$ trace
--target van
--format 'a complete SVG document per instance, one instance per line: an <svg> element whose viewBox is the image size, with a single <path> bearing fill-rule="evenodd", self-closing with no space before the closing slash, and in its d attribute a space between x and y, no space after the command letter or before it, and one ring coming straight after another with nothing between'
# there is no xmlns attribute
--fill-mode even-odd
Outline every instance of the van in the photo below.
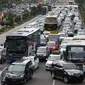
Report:
<svg viewBox="0 0 85 85"><path fill-rule="evenodd" d="M37 53L36 54L39 59L45 59L49 56L50 52L47 46L40 46L39 48L38 46Z"/></svg>

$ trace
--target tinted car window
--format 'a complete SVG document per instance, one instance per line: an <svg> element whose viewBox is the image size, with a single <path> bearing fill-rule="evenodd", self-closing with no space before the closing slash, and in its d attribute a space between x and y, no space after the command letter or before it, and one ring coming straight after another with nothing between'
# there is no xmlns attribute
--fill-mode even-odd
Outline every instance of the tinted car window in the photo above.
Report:
<svg viewBox="0 0 85 85"><path fill-rule="evenodd" d="M65 69L78 69L76 65L74 64L64 64L63 67Z"/></svg>
<svg viewBox="0 0 85 85"><path fill-rule="evenodd" d="M13 72L24 72L25 68L25 65L11 65L8 70L8 71Z"/></svg>

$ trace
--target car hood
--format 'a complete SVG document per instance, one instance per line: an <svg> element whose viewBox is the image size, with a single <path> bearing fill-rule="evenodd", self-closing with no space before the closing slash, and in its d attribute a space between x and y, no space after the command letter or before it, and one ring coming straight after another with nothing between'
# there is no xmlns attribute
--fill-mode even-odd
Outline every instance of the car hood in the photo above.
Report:
<svg viewBox="0 0 85 85"><path fill-rule="evenodd" d="M52 64L54 62L52 61L47 61L46 64Z"/></svg>
<svg viewBox="0 0 85 85"><path fill-rule="evenodd" d="M82 71L81 70L73 69L66 69L68 70L64 70L68 73L74 73L75 74L82 73Z"/></svg>
<svg viewBox="0 0 85 85"><path fill-rule="evenodd" d="M37 55L44 55L45 53L44 52L40 53L42 52L37 52Z"/></svg>
<svg viewBox="0 0 85 85"><path fill-rule="evenodd" d="M48 48L52 48L55 49L57 47L53 46L48 46Z"/></svg>
<svg viewBox="0 0 85 85"><path fill-rule="evenodd" d="M10 72L6 73L6 75L12 78L18 77L22 75L24 73L22 72Z"/></svg>

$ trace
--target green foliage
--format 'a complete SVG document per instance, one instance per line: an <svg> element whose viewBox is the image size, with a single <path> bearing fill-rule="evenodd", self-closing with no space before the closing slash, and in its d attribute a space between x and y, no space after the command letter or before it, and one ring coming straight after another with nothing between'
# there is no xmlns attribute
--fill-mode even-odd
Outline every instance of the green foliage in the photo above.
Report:
<svg viewBox="0 0 85 85"><path fill-rule="evenodd" d="M15 16L14 22L17 23L19 23L21 20L21 16Z"/></svg>
<svg viewBox="0 0 85 85"><path fill-rule="evenodd" d="M13 27L14 25L14 15L10 13L10 14L7 15L6 19L7 20L3 23L7 26Z"/></svg>
<svg viewBox="0 0 85 85"><path fill-rule="evenodd" d="M29 15L29 13L26 9L23 14L22 19L24 20L28 19Z"/></svg>

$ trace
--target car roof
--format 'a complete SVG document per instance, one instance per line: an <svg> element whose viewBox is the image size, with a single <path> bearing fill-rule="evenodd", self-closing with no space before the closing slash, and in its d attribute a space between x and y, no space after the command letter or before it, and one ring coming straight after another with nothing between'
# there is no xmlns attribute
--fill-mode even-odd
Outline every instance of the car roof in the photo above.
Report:
<svg viewBox="0 0 85 85"><path fill-rule="evenodd" d="M59 56L61 55L54 54L50 54L50 56Z"/></svg>
<svg viewBox="0 0 85 85"><path fill-rule="evenodd" d="M58 65L63 66L65 64L74 64L72 62L68 61L60 60L56 60L58 61L54 63L56 64L60 64Z"/></svg>
<svg viewBox="0 0 85 85"><path fill-rule="evenodd" d="M29 60L23 60L19 61L16 61L11 64L21 65L25 65L29 62L31 61Z"/></svg>
<svg viewBox="0 0 85 85"><path fill-rule="evenodd" d="M47 46L42 46L38 47L38 49L43 48L47 48Z"/></svg>
<svg viewBox="0 0 85 85"><path fill-rule="evenodd" d="M46 43L55 43L55 41L49 41Z"/></svg>

